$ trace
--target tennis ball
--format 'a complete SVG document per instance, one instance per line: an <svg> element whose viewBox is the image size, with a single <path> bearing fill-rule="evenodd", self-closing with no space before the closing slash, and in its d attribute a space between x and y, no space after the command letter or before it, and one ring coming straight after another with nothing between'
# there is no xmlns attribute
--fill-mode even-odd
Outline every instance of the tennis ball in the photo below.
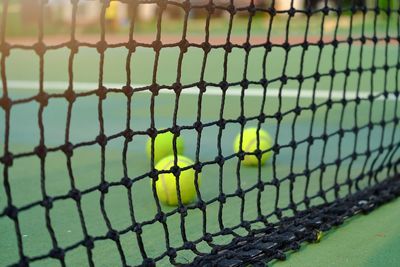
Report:
<svg viewBox="0 0 400 267"><path fill-rule="evenodd" d="M177 177L172 173L163 173L158 175L158 179L155 183L157 195L160 201L168 205L178 205ZM183 204L187 204L191 202L196 198L195 175L195 169L188 169L180 172L179 179L179 183L181 200ZM160 171L163 170L170 170L174 165L174 156L170 155L162 159L156 164L155 168ZM179 155L177 159L177 167L184 168L194 164L193 161L186 157ZM201 181L199 173L198 176L198 186L200 186ZM153 184L153 181L150 183Z"/></svg>
<svg viewBox="0 0 400 267"><path fill-rule="evenodd" d="M164 133L158 134L155 139L154 150L154 159L156 163L165 157L173 154L173 141L174 135L170 132L166 132ZM177 137L176 142L177 153L181 155L184 151L184 142L182 138L181 137ZM149 159L151 158L151 138L149 138L146 145L146 152Z"/></svg>
<svg viewBox="0 0 400 267"><path fill-rule="evenodd" d="M257 150L257 128L248 128L243 130L242 149L245 152L252 153ZM259 132L259 149L263 151L271 148L273 141L271 137L267 131L260 129ZM251 166L258 166L258 160L256 155L245 155L244 160L242 161L244 165ZM236 154L239 151L240 141L240 132L236 137L234 143L234 150ZM262 166L269 158L272 154L272 150L262 154L261 161Z"/></svg>

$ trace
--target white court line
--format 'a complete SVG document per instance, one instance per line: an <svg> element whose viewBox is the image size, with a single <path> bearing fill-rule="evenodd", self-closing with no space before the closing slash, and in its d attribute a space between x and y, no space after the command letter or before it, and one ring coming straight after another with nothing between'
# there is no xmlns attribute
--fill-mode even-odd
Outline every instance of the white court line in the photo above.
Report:
<svg viewBox="0 0 400 267"><path fill-rule="evenodd" d="M311 99L313 96L317 99L329 99L329 91L325 89L317 89L314 94L312 89L301 89L299 97L303 99ZM38 81L24 81L10 80L6 82L10 89L20 89L37 90L38 86ZM68 87L68 83L60 81L44 81L44 87L46 91L62 90L63 92ZM97 83L78 82L74 82L74 91L85 91L97 89ZM284 88L281 91L281 96L285 98L296 98L298 95L298 88ZM245 96L261 97L264 91L260 88L250 88L246 89ZM241 96L241 87L230 87L227 91L227 96ZM215 87L209 87L205 93L205 95L220 96L222 93L220 89ZM184 88L181 94L196 95L200 94L198 88ZM267 88L267 97L279 97L280 90L275 88ZM331 91L331 100L339 100L343 98L343 92ZM345 95L346 100L354 100L357 96L355 91L347 91ZM121 88L125 84L108 83L104 84L109 88ZM370 96L369 92L359 92L358 97L366 99ZM395 97L394 93L389 93L387 100L395 101L400 99ZM170 90L160 90L160 94L174 94L174 91ZM386 99L382 96L373 99L376 100L384 100ZM144 87L144 85L133 85L134 88ZM142 93L147 93L150 91L142 91ZM2 88L1 83L0 88Z"/></svg>

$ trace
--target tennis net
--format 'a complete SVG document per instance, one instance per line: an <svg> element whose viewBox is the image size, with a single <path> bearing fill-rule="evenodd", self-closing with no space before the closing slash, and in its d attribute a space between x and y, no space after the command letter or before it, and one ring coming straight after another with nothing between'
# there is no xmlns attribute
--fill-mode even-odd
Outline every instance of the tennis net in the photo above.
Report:
<svg viewBox="0 0 400 267"><path fill-rule="evenodd" d="M46 22L54 1L36 1L35 35L20 37L13 33L13 8L18 1L4 0L2 6L0 42L2 93L0 100L2 147L0 160L3 171L0 204L0 221L6 230L0 241L9 252L0 263L11 266L71 266L82 263L94 266L103 264L129 266L181 265L204 266L245 266L249 264L264 264L275 259L285 259L285 252L298 249L303 242L317 242L321 233L341 224L348 218L360 213L366 213L399 196L400 135L399 131L400 9L397 1L267 1L206 0L202 1L176 0L60 1L57 5L68 22L57 31ZM166 207L161 201L154 182L163 174L172 173L176 178L189 169L194 173L196 201L184 206L179 195L177 207ZM157 170L155 160L155 139L167 131L173 135L174 166L167 170ZM231 151L232 135L241 134L250 126L257 129L256 150L246 151L241 137L238 152ZM178 136L185 137L187 151L194 163L183 168L177 165ZM151 140L150 161L141 161L142 155L130 158L144 137ZM30 65L29 57L36 57L35 80L18 80L24 65ZM272 147L260 150L260 129L268 129L272 134ZM62 64L65 76L61 82L47 74ZM95 13L95 25L83 21L85 5ZM254 156L258 163L253 169L242 165L246 156ZM24 138L36 133L35 146L31 149ZM107 73L122 66L124 71L115 71L116 83ZM262 156L272 153L270 161L265 165L261 164ZM110 121L107 116L109 109L119 113ZM56 113L64 120L61 128L58 119L48 119ZM51 60L51 55L59 52L67 56ZM84 115L94 110L96 115L91 121ZM83 173L77 167L92 160ZM125 13L125 18L114 17L117 11ZM86 66L80 55L92 59ZM65 108L49 115L54 112L53 104ZM73 228L74 237L69 238L68 226ZM73 121L82 119L79 130ZM52 131L59 131L58 139L51 135ZM51 190L53 182L57 184L57 190ZM88 130L94 121L94 132ZM157 123L164 115L165 123ZM197 180L201 173L203 185Z"/></svg>

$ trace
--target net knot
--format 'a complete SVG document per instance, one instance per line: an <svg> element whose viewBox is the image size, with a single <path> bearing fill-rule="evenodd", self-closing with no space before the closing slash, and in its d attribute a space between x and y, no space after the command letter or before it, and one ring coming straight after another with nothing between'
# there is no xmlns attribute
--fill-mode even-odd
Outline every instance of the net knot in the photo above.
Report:
<svg viewBox="0 0 400 267"><path fill-rule="evenodd" d="M178 137L179 135L180 137L181 127L178 125L174 125L170 130L170 132L174 135Z"/></svg>
<svg viewBox="0 0 400 267"><path fill-rule="evenodd" d="M68 142L67 143L63 145L61 149L66 156L68 157L72 157L73 155L73 151L74 147L72 143Z"/></svg>
<svg viewBox="0 0 400 267"><path fill-rule="evenodd" d="M263 113L261 113L258 117L258 119L260 123L264 123L266 119L266 115Z"/></svg>
<svg viewBox="0 0 400 267"><path fill-rule="evenodd" d="M332 108L333 104L333 103L332 99L328 99L326 102L327 108L330 109Z"/></svg>
<svg viewBox="0 0 400 267"><path fill-rule="evenodd" d="M295 203L291 202L288 207L290 207L288 208L296 212L297 210L297 205Z"/></svg>
<svg viewBox="0 0 400 267"><path fill-rule="evenodd" d="M286 41L282 44L282 48L287 52L289 52L291 49L291 45L289 44L290 43Z"/></svg>
<svg viewBox="0 0 400 267"><path fill-rule="evenodd" d="M172 85L172 89L173 89L176 95L180 95L182 91L182 84L178 82L177 82Z"/></svg>
<svg viewBox="0 0 400 267"><path fill-rule="evenodd" d="M9 97L5 96L4 95L1 99L0 97L0 107L5 111L9 111L11 109L12 105L12 101Z"/></svg>
<svg viewBox="0 0 400 267"><path fill-rule="evenodd" d="M279 122L283 119L283 116L281 112L276 112L274 116L278 123Z"/></svg>
<svg viewBox="0 0 400 267"><path fill-rule="evenodd" d="M178 166L173 166L170 168L170 172L176 177L179 177L181 173L181 168Z"/></svg>
<svg viewBox="0 0 400 267"><path fill-rule="evenodd" d="M105 181L103 182L98 186L98 190L102 193L104 193L102 194L108 193L109 187L109 183Z"/></svg>
<svg viewBox="0 0 400 267"><path fill-rule="evenodd" d="M160 88L158 84L154 83L149 87L150 92L152 92L153 96L157 96L159 93Z"/></svg>
<svg viewBox="0 0 400 267"><path fill-rule="evenodd" d="M199 89L201 93L207 92L206 91L206 83L204 81L200 81L197 85L197 86Z"/></svg>
<svg viewBox="0 0 400 267"><path fill-rule="evenodd" d="M180 205L178 209L178 211L181 215L182 217L186 217L187 215L187 209L184 205Z"/></svg>
<svg viewBox="0 0 400 267"><path fill-rule="evenodd" d="M103 86L99 86L99 87L96 92L96 95L102 100L106 99L107 95L107 88Z"/></svg>
<svg viewBox="0 0 400 267"><path fill-rule="evenodd" d="M231 15L235 15L236 13L236 9L235 5L230 3L227 7L227 9L226 9Z"/></svg>
<svg viewBox="0 0 400 267"><path fill-rule="evenodd" d="M194 249L195 251L196 247L194 243L189 241L188 241L184 243L184 247L185 249L189 249L193 251Z"/></svg>
<svg viewBox="0 0 400 267"><path fill-rule="evenodd" d="M119 233L115 230L112 229L108 231L106 235L107 238L112 240L115 241L119 240Z"/></svg>
<svg viewBox="0 0 400 267"><path fill-rule="evenodd" d="M167 251L167 255L171 258L175 258L177 257L177 253L176 249L170 247Z"/></svg>
<svg viewBox="0 0 400 267"><path fill-rule="evenodd" d="M107 137L105 134L99 134L96 138L96 142L102 147L106 146L107 142L108 142Z"/></svg>
<svg viewBox="0 0 400 267"><path fill-rule="evenodd" d="M288 14L291 18L292 17L295 15L296 11L296 9L292 7L288 10Z"/></svg>
<svg viewBox="0 0 400 267"><path fill-rule="evenodd" d="M250 43L249 42L245 42L244 44L243 42L242 48L248 53L249 53L252 47Z"/></svg>
<svg viewBox="0 0 400 267"><path fill-rule="evenodd" d="M11 167L13 164L13 158L14 160L13 154L9 152L5 152L5 154L0 158L0 162L7 167Z"/></svg>
<svg viewBox="0 0 400 267"><path fill-rule="evenodd" d="M132 228L132 231L138 234L142 234L143 231L141 225L137 223L135 223Z"/></svg>
<svg viewBox="0 0 400 267"><path fill-rule="evenodd" d="M288 80L288 79L286 75L282 75L279 79L282 84L286 84Z"/></svg>
<svg viewBox="0 0 400 267"><path fill-rule="evenodd" d="M226 195L223 193L222 193L218 196L218 200L221 204L225 204L226 202Z"/></svg>
<svg viewBox="0 0 400 267"><path fill-rule="evenodd" d="M191 8L191 4L190 0L186 0L181 4L183 5L181 5L183 9L186 13L190 12Z"/></svg>
<svg viewBox="0 0 400 267"><path fill-rule="evenodd" d="M126 129L123 134L123 135L128 142L131 142L133 139L134 133L132 129Z"/></svg>
<svg viewBox="0 0 400 267"><path fill-rule="evenodd" d="M50 252L50 257L58 259L64 259L65 255L65 251L63 249L56 247L57 248L53 248Z"/></svg>
<svg viewBox="0 0 400 267"><path fill-rule="evenodd" d="M208 42L203 42L201 45L202 48L206 55L207 54L211 51L211 44Z"/></svg>
<svg viewBox="0 0 400 267"><path fill-rule="evenodd" d="M222 155L218 155L215 159L215 161L219 166L223 166L225 161L224 157Z"/></svg>
<svg viewBox="0 0 400 267"><path fill-rule="evenodd" d="M72 54L77 54L79 50L79 44L76 40L72 39L74 40L70 40L66 45L70 50Z"/></svg>
<svg viewBox="0 0 400 267"><path fill-rule="evenodd" d="M201 162L196 162L193 167L193 168L196 172L200 173L202 170L203 164L202 166Z"/></svg>
<svg viewBox="0 0 400 267"><path fill-rule="evenodd" d="M48 196L46 196L41 202L41 206L42 206L47 209L51 209L53 206L53 200L54 202L53 198L52 198Z"/></svg>
<svg viewBox="0 0 400 267"><path fill-rule="evenodd" d="M9 205L9 206L5 208L4 212L5 216L6 214L10 219L15 220L17 219L18 213L19 212L17 208L15 206L11 205Z"/></svg>
<svg viewBox="0 0 400 267"><path fill-rule="evenodd" d="M75 188L74 188L70 190L68 195L70 195L68 196L76 201L80 201L80 200L82 196L81 192Z"/></svg>
<svg viewBox="0 0 400 267"><path fill-rule="evenodd" d="M71 88L67 89L64 93L64 96L68 102L72 104L74 101L75 103L76 97L77 97L75 92L71 89L73 88Z"/></svg>
<svg viewBox="0 0 400 267"><path fill-rule="evenodd" d="M193 126L198 133L201 133L203 129L203 125L201 121L198 121L194 123Z"/></svg>
<svg viewBox="0 0 400 267"><path fill-rule="evenodd" d="M320 168L322 173L325 172L327 167L325 163L323 161L320 165Z"/></svg>
<svg viewBox="0 0 400 267"><path fill-rule="evenodd" d="M149 177L153 179L155 181L159 180L158 179L158 174L159 174L158 170L154 169L149 173Z"/></svg>
<svg viewBox="0 0 400 267"><path fill-rule="evenodd" d="M44 107L48 105L49 95L47 93L43 92L40 92L36 95L35 100L43 107Z"/></svg>
<svg viewBox="0 0 400 267"><path fill-rule="evenodd" d="M218 124L216 125L222 129L225 129L226 123L227 122L223 119L219 119L221 120L218 120L216 124Z"/></svg>
<svg viewBox="0 0 400 267"><path fill-rule="evenodd" d="M203 240L207 242L212 242L213 240L213 238L211 234L209 233L205 233L203 237Z"/></svg>
<svg viewBox="0 0 400 267"><path fill-rule="evenodd" d="M186 39L182 39L178 45L182 53L186 53L188 50L190 44L189 43Z"/></svg>
<svg viewBox="0 0 400 267"><path fill-rule="evenodd" d="M245 156L246 153L242 150L239 150L237 154L237 156L240 160L244 160Z"/></svg>
<svg viewBox="0 0 400 267"><path fill-rule="evenodd" d="M250 83L247 79L243 79L240 83L241 87L244 89L248 89Z"/></svg>
<svg viewBox="0 0 400 267"><path fill-rule="evenodd" d="M40 159L44 159L46 157L47 153L47 149L45 145L41 144L35 148L35 153Z"/></svg>
<svg viewBox="0 0 400 267"><path fill-rule="evenodd" d="M147 135L151 138L155 138L157 136L158 132L156 128L152 127L153 128L148 128L146 132L147 132Z"/></svg>
<svg viewBox="0 0 400 267"><path fill-rule="evenodd" d="M143 260L143 267L155 267L156 265L154 260L149 258L147 258Z"/></svg>
<svg viewBox="0 0 400 267"><path fill-rule="evenodd" d="M108 46L107 42L104 40L102 40L96 43L96 49L99 54L102 54L107 50Z"/></svg>
<svg viewBox="0 0 400 267"><path fill-rule="evenodd" d="M92 237L90 236L86 236L86 237L82 244L84 244L82 245L89 249L93 249L94 247L94 241Z"/></svg>
<svg viewBox="0 0 400 267"><path fill-rule="evenodd" d="M263 153L262 150L258 149L255 149L254 151L254 155L258 158L256 159L261 159Z"/></svg>
<svg viewBox="0 0 400 267"><path fill-rule="evenodd" d="M257 184L257 187L261 193L262 192L265 190L265 186L263 182L261 181L260 180Z"/></svg>
<svg viewBox="0 0 400 267"><path fill-rule="evenodd" d="M295 114L298 116L301 114L302 110L303 109L299 106L296 106L294 110Z"/></svg>
<svg viewBox="0 0 400 267"><path fill-rule="evenodd" d="M196 205L198 209L200 209L202 211L206 211L206 207L207 207L206 203L202 200L199 200Z"/></svg>
<svg viewBox="0 0 400 267"><path fill-rule="evenodd" d="M243 116L239 116L237 119L237 121L240 125L244 126L246 122L246 117L242 115Z"/></svg>
<svg viewBox="0 0 400 267"><path fill-rule="evenodd" d="M328 6L324 6L326 7L323 7L322 12L324 15L329 15L330 9Z"/></svg>
<svg viewBox="0 0 400 267"><path fill-rule="evenodd" d="M133 95L133 91L134 91L132 87L129 85L127 85L123 87L122 90L126 97L127 95L128 99L130 97Z"/></svg>
<svg viewBox="0 0 400 267"><path fill-rule="evenodd" d="M260 83L263 88L266 88L268 84L268 80L264 78L262 78L261 80L260 78Z"/></svg>
<svg viewBox="0 0 400 267"><path fill-rule="evenodd" d="M137 43L135 40L130 40L126 43L125 47L130 51L128 52L132 53L136 51Z"/></svg>
<svg viewBox="0 0 400 267"><path fill-rule="evenodd" d="M303 201L306 206L308 207L310 204L310 198L309 197L305 197Z"/></svg>
<svg viewBox="0 0 400 267"><path fill-rule="evenodd" d="M224 49L227 53L231 53L232 52L233 44L231 42L227 42L226 45L225 43L223 47Z"/></svg>
<svg viewBox="0 0 400 267"><path fill-rule="evenodd" d="M292 149L296 149L297 147L297 142L293 140L289 143L289 145Z"/></svg>
<svg viewBox="0 0 400 267"><path fill-rule="evenodd" d="M131 187L133 183L133 181L128 177L123 177L121 180L121 184L125 186L127 189L131 188Z"/></svg>
<svg viewBox="0 0 400 267"><path fill-rule="evenodd" d="M165 223L167 219L167 217L164 212L160 212L156 214L155 219L156 220L161 223Z"/></svg>
<svg viewBox="0 0 400 267"><path fill-rule="evenodd" d="M45 44L42 42L37 42L37 43L33 45L33 48L35 52L38 56L43 56L47 49Z"/></svg>
<svg viewBox="0 0 400 267"><path fill-rule="evenodd" d="M163 11L167 8L167 0L158 0L157 3L157 4L161 13Z"/></svg>
<svg viewBox="0 0 400 267"><path fill-rule="evenodd" d="M280 186L280 180L276 178L273 178L271 182L271 185L278 187Z"/></svg>
<svg viewBox="0 0 400 267"><path fill-rule="evenodd" d="M221 234L224 235L231 235L233 232L234 231L230 228L224 228L223 230L222 228Z"/></svg>
<svg viewBox="0 0 400 267"><path fill-rule="evenodd" d="M213 2L211 1L209 1L209 2L205 7L209 15L210 13L210 15L213 14L215 10L215 6Z"/></svg>
<svg viewBox="0 0 400 267"><path fill-rule="evenodd" d="M315 103L311 103L313 104L310 104L309 108L312 112L316 112L317 108L317 105Z"/></svg>
<svg viewBox="0 0 400 267"><path fill-rule="evenodd" d="M275 16L277 13L276 9L274 7L270 7L272 8L269 8L267 12L269 13L271 17Z"/></svg>
<svg viewBox="0 0 400 267"><path fill-rule="evenodd" d="M17 266L20 267L29 267L29 258L28 258L25 256L21 257L21 258Z"/></svg>
<svg viewBox="0 0 400 267"><path fill-rule="evenodd" d="M243 199L245 195L244 191L240 188L236 190L235 195L240 198Z"/></svg>
<svg viewBox="0 0 400 267"><path fill-rule="evenodd" d="M161 41L160 40L156 40L152 42L152 46L153 50L157 53L161 50L163 45Z"/></svg>

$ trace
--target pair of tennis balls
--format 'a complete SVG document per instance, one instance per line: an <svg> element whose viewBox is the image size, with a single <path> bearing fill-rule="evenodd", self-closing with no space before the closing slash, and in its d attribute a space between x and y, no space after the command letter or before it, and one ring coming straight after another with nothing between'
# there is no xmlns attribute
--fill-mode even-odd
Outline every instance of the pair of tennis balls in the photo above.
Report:
<svg viewBox="0 0 400 267"><path fill-rule="evenodd" d="M154 144L154 159L156 163L155 169L160 170L165 170L169 171L174 165L175 159L173 151L173 143L174 135L169 132L158 134L155 139ZM177 179L173 173L161 173L155 183L157 195L160 201L168 205L175 206L179 203L178 198ZM242 151L248 153L252 153L257 150L257 145L261 151L269 150L272 146L272 139L266 130L259 129L259 141L257 141L257 128L248 128L243 131L242 142ZM200 186L201 182L201 177L199 173L196 180L195 171L191 168L180 172L179 179L179 186L180 196L182 204L188 204L194 200L197 194L196 185ZM195 164L192 160L182 155L184 151L184 143L181 137L176 137L177 162L177 166L181 169ZM245 155L242 161L244 165L251 166L257 166L259 161L256 155ZM234 151L237 153L240 149L240 140L241 136L239 133L234 140ZM272 150L262 154L260 161L262 165L271 157ZM146 146L146 151L149 158L151 157L151 149L152 141L149 139Z"/></svg>

